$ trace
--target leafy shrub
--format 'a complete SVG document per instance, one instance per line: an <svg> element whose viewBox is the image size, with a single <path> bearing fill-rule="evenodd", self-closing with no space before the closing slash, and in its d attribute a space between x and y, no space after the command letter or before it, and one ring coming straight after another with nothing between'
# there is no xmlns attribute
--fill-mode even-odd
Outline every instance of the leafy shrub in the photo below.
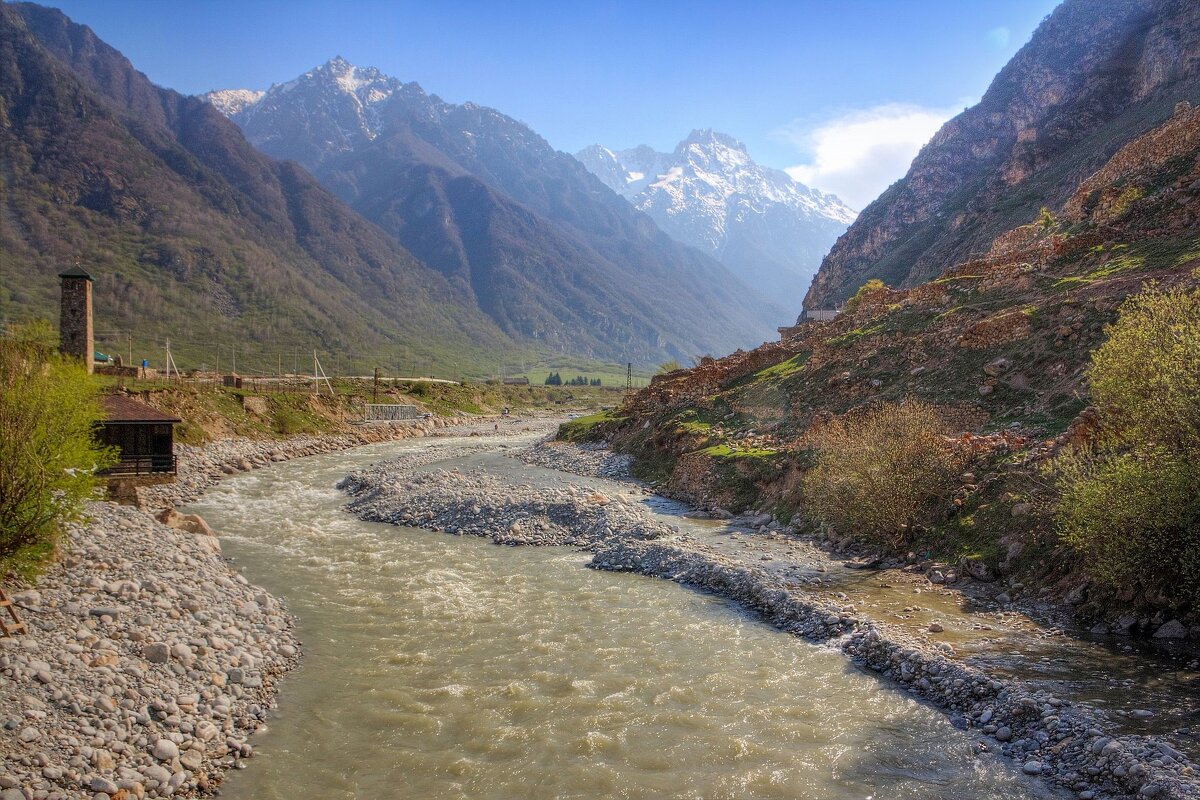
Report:
<svg viewBox="0 0 1200 800"><path fill-rule="evenodd" d="M857 309L866 298L872 293L884 290L887 288L883 281L879 279L873 278L863 284L852 297L847 300L845 304L845 311L852 312Z"/></svg>
<svg viewBox="0 0 1200 800"><path fill-rule="evenodd" d="M1039 213L1037 224L1044 230L1052 230L1057 226L1057 222L1052 214L1047 207L1042 206Z"/></svg>
<svg viewBox="0 0 1200 800"><path fill-rule="evenodd" d="M274 427L279 434L287 436L319 432L319 428L312 419L296 409L281 407L274 412Z"/></svg>
<svg viewBox="0 0 1200 800"><path fill-rule="evenodd" d="M802 486L803 497L810 516L844 534L856 535L883 546L896 547L908 539L914 526L925 519L956 487L956 478L968 458L958 443L945 437L944 425L932 407L912 400L900 405L889 404L836 419L811 435L810 440L816 449L815 465L804 475Z"/></svg>
<svg viewBox="0 0 1200 800"><path fill-rule="evenodd" d="M1052 465L1060 492L1056 513L1060 537L1084 556L1092 575L1113 587L1137 583L1173 598L1195 602L1200 599L1200 291L1159 291L1153 287L1127 300L1105 343L1093 355L1088 376L1101 423L1092 440L1057 457Z"/></svg>
<svg viewBox="0 0 1200 800"><path fill-rule="evenodd" d="M556 438L562 441L576 442L595 441L600 437L601 429L597 427L603 423L621 420L608 411L603 411L563 422L559 427Z"/></svg>
<svg viewBox="0 0 1200 800"><path fill-rule="evenodd" d="M114 462L113 453L96 442L95 429L101 415L96 384L80 364L50 351L39 329L28 328L0 341L0 571L11 570L27 574L50 555L64 523L80 519L84 502L94 495L99 481L94 472Z"/></svg>

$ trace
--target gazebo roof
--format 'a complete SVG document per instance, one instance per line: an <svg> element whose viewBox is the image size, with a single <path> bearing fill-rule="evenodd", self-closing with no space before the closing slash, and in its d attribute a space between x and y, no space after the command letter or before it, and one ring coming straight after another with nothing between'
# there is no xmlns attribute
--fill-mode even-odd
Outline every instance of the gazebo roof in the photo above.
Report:
<svg viewBox="0 0 1200 800"><path fill-rule="evenodd" d="M102 399L102 403L105 413L103 423L181 423L182 419L170 415L140 401L121 395L105 395Z"/></svg>

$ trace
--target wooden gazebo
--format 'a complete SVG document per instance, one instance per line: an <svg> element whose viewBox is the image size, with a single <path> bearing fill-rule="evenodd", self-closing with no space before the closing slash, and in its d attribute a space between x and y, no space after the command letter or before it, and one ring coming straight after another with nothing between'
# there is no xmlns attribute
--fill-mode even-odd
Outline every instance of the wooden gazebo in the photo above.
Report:
<svg viewBox="0 0 1200 800"><path fill-rule="evenodd" d="M102 398L105 413L100 434L102 443L118 448L120 461L103 473L111 477L145 477L170 480L176 473L176 460L173 447L174 425L182 421L147 404L123 395L107 395Z"/></svg>

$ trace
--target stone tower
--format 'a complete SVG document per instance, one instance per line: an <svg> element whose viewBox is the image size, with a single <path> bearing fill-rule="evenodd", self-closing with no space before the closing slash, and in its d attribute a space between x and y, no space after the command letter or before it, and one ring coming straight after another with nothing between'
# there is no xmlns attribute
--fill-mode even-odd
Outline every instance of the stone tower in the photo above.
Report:
<svg viewBox="0 0 1200 800"><path fill-rule="evenodd" d="M75 267L59 274L61 285L60 338L60 352L82 359L88 372L92 374L94 367L94 341L92 307L92 284L95 278L79 267Z"/></svg>

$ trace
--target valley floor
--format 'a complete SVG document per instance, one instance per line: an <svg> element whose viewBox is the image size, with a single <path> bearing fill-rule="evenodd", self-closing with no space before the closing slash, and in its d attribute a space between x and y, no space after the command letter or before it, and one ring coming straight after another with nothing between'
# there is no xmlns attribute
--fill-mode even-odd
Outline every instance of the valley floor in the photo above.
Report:
<svg viewBox="0 0 1200 800"><path fill-rule="evenodd" d="M548 416L499 420L429 420L406 427L365 428L352 434L273 441L228 440L182 451L180 482L146 492L142 501L151 509L184 504L228 476L294 458L413 436L430 436L428 448L359 470L342 483L352 496L350 509L364 519L490 538L500 544L574 545L591 552L592 568L655 575L729 598L783 630L833 647L894 684L940 708L975 740L978 753L993 751L1014 760L1019 770L1072 790L1080 797L1196 797L1200 786L1188 757L1196 755L1198 661L1182 648L1152 652L1076 637L1006 604L985 585L936 586L917 574L844 562L766 518L697 519L628 476L629 459L597 446L542 441L528 448L505 443L552 433L558 420ZM0 639L0 796L5 800L80 797L176 796L206 793L253 748L247 740L274 704L274 681L299 658L291 618L272 595L245 582L220 556L212 537L167 526L133 508L96 504L91 524L74 530L63 561L18 596L32 632L22 639ZM525 469L546 469L565 481L532 484L490 465L495 458L519 460ZM438 469L451 447L461 467Z"/></svg>
<svg viewBox="0 0 1200 800"><path fill-rule="evenodd" d="M1200 787L1186 754L1200 751L1192 735L1197 715L1197 654L1185 645L1138 652L1132 645L1088 640L1011 606L988 585L965 582L955 589L930 583L924 576L902 570L876 570L837 558L764 517L737 517L721 521L690 518L682 506L655 496L627 475L628 459L595 446L546 441L512 456L526 463L582 476L576 485L556 489L503 479L485 467L428 471L401 457L360 471L342 483L354 497L349 509L367 520L489 538L497 544L576 545L593 552L593 568L654 575L730 598L777 626L812 641L830 643L862 665L945 710L956 724L978 734L980 750L995 750L1016 761L1024 772L1073 789L1081 797L1192 797ZM619 479L621 491L596 489L593 478Z"/></svg>

